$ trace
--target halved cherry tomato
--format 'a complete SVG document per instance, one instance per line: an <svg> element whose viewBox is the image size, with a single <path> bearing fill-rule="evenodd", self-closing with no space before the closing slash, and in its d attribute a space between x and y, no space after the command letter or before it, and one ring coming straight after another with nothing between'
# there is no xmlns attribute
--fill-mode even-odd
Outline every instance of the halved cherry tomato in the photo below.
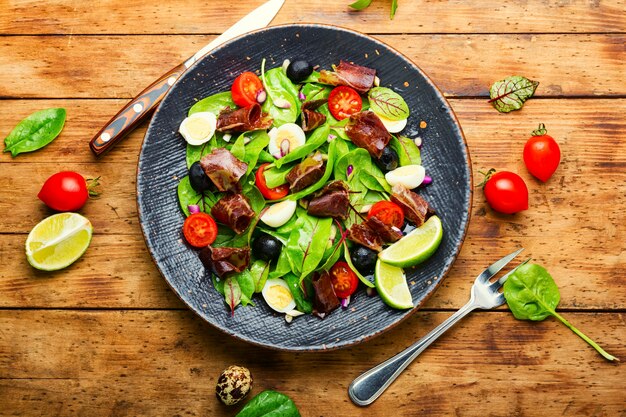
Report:
<svg viewBox="0 0 626 417"><path fill-rule="evenodd" d="M394 203L390 201L379 201L373 205L368 214L368 218L375 217L379 220L385 224L389 226L394 226L398 228L402 228L404 221L404 214L401 207Z"/></svg>
<svg viewBox="0 0 626 417"><path fill-rule="evenodd" d="M257 75L251 72L244 72L235 79L231 88L231 93L234 103L241 107L246 107L256 103L256 100L258 92L263 89L263 84Z"/></svg>
<svg viewBox="0 0 626 417"><path fill-rule="evenodd" d="M333 89L330 94L328 100L328 104L330 112L338 121L346 118L361 111L362 107L362 100L357 91L350 87L344 86L340 86Z"/></svg>
<svg viewBox="0 0 626 417"><path fill-rule="evenodd" d="M214 219L206 213L200 212L189 215L183 225L183 233L185 238L190 245L197 248L202 248L206 247L214 242L217 236L218 229Z"/></svg>
<svg viewBox="0 0 626 417"><path fill-rule="evenodd" d="M352 271L347 263L342 261L339 261L332 266L329 272L336 296L340 298L346 298L355 292L358 286L359 280L356 274Z"/></svg>
<svg viewBox="0 0 626 417"><path fill-rule="evenodd" d="M264 172L265 168L270 164L266 163L260 166L257 171L255 175L255 182L257 187L261 193L266 199L271 200L276 200L286 196L289 191L289 184L284 184L274 188L267 187Z"/></svg>

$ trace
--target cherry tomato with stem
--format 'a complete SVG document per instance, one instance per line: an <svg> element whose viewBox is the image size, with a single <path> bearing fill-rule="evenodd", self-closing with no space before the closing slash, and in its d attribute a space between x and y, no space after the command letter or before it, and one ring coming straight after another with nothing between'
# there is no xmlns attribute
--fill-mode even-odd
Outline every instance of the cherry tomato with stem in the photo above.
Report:
<svg viewBox="0 0 626 417"><path fill-rule="evenodd" d="M368 218L375 217L388 226L394 226L398 228L402 228L404 221L404 214L402 208L396 204L390 201L379 201L372 206L367 215Z"/></svg>
<svg viewBox="0 0 626 417"><path fill-rule="evenodd" d="M83 207L90 196L97 196L97 192L93 189L98 185L99 178L85 180L79 173L70 171L63 171L53 175L46 180L38 194L38 198L42 201L49 207L54 210L65 212L66 211L76 211Z"/></svg>
<svg viewBox="0 0 626 417"><path fill-rule="evenodd" d="M523 179L515 173L507 171L502 171L496 172L495 169L491 169L486 173L481 173L485 175L485 180L478 186L483 186L483 190L488 203L496 211L507 214L513 214L528 209L528 189Z"/></svg>
<svg viewBox="0 0 626 417"><path fill-rule="evenodd" d="M361 111L362 107L362 100L357 91L350 87L344 86L340 86L333 89L330 94L328 100L328 104L329 110L335 119L342 120Z"/></svg>
<svg viewBox="0 0 626 417"><path fill-rule="evenodd" d="M346 298L355 292L358 286L359 280L356 274L352 270L346 262L340 261L332 266L329 272L335 293L340 298Z"/></svg>
<svg viewBox="0 0 626 417"><path fill-rule="evenodd" d="M192 246L198 248L202 248L206 247L214 242L217 236L218 230L217 225L213 218L206 213L202 212L198 212L187 217L183 225L183 234L188 243Z"/></svg>
<svg viewBox="0 0 626 417"><path fill-rule="evenodd" d="M289 192L289 184L284 184L274 188L269 188L266 183L264 172L269 163L265 163L260 166L257 171L255 175L255 183L257 187L261 193L266 199L271 200L276 200L285 197Z"/></svg>
<svg viewBox="0 0 626 417"><path fill-rule="evenodd" d="M263 90L263 85L259 77L252 72L244 72L235 79L231 88L231 94L234 102L240 107L247 107L256 103L257 103L257 96L259 91Z"/></svg>
<svg viewBox="0 0 626 417"><path fill-rule="evenodd" d="M544 124L540 124L538 129L532 132L532 136L525 145L523 153L524 162L529 172L541 181L546 182L555 172L560 162L561 154L559 146L552 136L547 135L547 131Z"/></svg>

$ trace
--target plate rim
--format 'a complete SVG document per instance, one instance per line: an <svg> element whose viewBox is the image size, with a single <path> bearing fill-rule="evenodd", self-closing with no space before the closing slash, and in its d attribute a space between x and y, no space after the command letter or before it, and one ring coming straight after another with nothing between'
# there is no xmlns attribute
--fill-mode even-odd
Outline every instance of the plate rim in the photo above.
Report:
<svg viewBox="0 0 626 417"><path fill-rule="evenodd" d="M445 103L453 122L461 137L467 166L469 173L469 187L465 225L460 236L460 241L453 254L451 254L452 259L431 288L413 308L397 320L386 326L365 336L359 337L329 346L324 345L289 347L263 343L246 336L229 331L205 319L202 314L188 303L165 275L156 259L153 246L149 243L145 227L145 222L140 207L141 193L139 187L139 179L142 154L146 145L146 139L152 130L156 116L161 110L163 103L169 96L174 88L170 87L153 114L141 142L137 163L136 176L136 201L138 219L144 242L152 261L162 278L167 284L177 298L185 305L186 309L190 311L204 323L221 332L238 340L260 347L283 352L309 352L332 351L355 346L364 343L393 329L413 316L430 298L437 291L457 260L466 238L472 214L474 189L473 170L469 148L465 134L454 109L441 91L426 72L412 60L404 54L385 42L371 35L352 29L337 25L317 23L288 23L269 26L251 31L230 39L207 53L195 62L178 77L177 82L188 72L193 70L214 53L245 37L268 31L289 28L320 28L335 31L346 32L380 44L413 66L433 89L435 94Z"/></svg>

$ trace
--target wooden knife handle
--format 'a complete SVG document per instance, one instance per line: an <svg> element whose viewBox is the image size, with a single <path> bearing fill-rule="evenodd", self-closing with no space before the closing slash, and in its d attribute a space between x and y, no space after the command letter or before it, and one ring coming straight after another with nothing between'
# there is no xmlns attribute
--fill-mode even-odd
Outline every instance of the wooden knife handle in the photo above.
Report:
<svg viewBox="0 0 626 417"><path fill-rule="evenodd" d="M124 107L94 136L90 142L90 148L97 157L111 148L122 138L136 128L139 123L154 109L156 108L170 88L185 70L185 65L181 64L159 78L134 98Z"/></svg>

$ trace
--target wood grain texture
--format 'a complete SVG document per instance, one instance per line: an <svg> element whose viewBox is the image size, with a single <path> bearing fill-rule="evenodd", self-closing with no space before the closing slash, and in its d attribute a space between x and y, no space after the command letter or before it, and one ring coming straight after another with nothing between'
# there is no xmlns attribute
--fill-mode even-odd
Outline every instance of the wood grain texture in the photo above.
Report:
<svg viewBox="0 0 626 417"><path fill-rule="evenodd" d="M487 96L491 83L520 71L527 77L541 82L536 94L541 97L584 96L626 96L626 88L621 80L626 72L626 35L381 35L376 37L404 54L424 70L447 96ZM5 57L0 62L0 97L31 98L132 98L147 85L194 53L215 36L15 36L3 38L0 44L0 56ZM361 65L366 65L368 60L364 57ZM455 53L442 53L445 49Z"/></svg>
<svg viewBox="0 0 626 417"><path fill-rule="evenodd" d="M624 367L602 362L598 354L554 319L539 323L518 322L506 313L474 313L459 324L421 356L375 404L363 410L349 403L346 390L353 377L424 334L447 317L448 313L419 313L398 328L370 342L340 351L314 354L296 354L264 350L227 338L186 311L15 311L0 311L0 399L9 415L77 415L152 416L191 415L232 416L239 407L227 408L219 404L213 393L216 380L222 370L232 364L247 366L255 379L254 394L266 389L275 389L292 396L303 416L358 416L387 415L391 408L396 416L437 415L484 416L606 415L619 417L626 399L623 387ZM625 319L621 315L569 313L567 317L612 353L623 359L626 355ZM332 367L333 378L328 378L328 367Z"/></svg>
<svg viewBox="0 0 626 417"><path fill-rule="evenodd" d="M488 0L475 3L461 0L443 1L427 1L405 0L401 1L394 21L389 21L389 2L376 1L366 10L358 12L349 9L350 0L287 0L272 24L299 23L323 23L339 25L370 33L502 33L529 32L538 33L559 32L624 32L626 25L626 5L623 0L583 1L544 1ZM0 33L23 34L120 34L221 33L256 7L262 4L263 0L236 2L217 0L202 2L189 2L173 0L146 2L139 0L107 0L102 7L94 7L90 2L65 2L59 1L37 2L30 0L13 0L0 10Z"/></svg>

